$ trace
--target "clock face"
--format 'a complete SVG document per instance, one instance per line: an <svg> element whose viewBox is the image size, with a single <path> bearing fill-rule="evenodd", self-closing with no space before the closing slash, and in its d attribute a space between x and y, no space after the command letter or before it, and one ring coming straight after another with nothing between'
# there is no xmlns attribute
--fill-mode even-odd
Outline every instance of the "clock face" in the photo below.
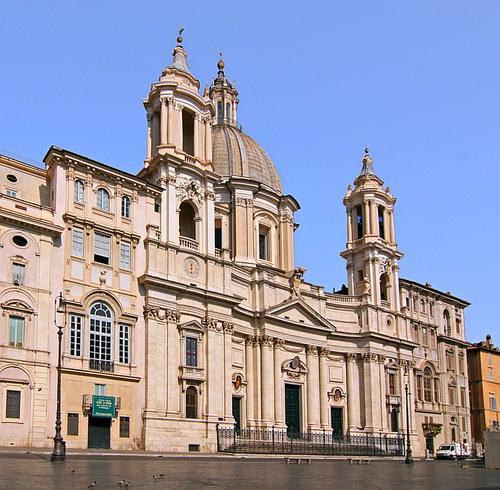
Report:
<svg viewBox="0 0 500 490"><path fill-rule="evenodd" d="M199 263L193 258L191 257L184 260L184 269L186 273L189 277L194 278L198 277L200 268Z"/></svg>

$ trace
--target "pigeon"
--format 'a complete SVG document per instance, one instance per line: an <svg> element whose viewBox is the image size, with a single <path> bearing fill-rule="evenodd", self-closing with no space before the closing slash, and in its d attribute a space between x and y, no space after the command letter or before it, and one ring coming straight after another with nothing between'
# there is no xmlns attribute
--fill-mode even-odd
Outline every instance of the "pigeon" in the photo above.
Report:
<svg viewBox="0 0 500 490"><path fill-rule="evenodd" d="M153 474L153 479L156 480L164 478L166 475L162 473L157 475L155 474Z"/></svg>
<svg viewBox="0 0 500 490"><path fill-rule="evenodd" d="M121 480L117 482L117 486L122 487L129 487L131 481L127 481L122 479L123 480Z"/></svg>
<svg viewBox="0 0 500 490"><path fill-rule="evenodd" d="M92 488L96 487L96 482L95 480L91 482L88 486L88 488Z"/></svg>

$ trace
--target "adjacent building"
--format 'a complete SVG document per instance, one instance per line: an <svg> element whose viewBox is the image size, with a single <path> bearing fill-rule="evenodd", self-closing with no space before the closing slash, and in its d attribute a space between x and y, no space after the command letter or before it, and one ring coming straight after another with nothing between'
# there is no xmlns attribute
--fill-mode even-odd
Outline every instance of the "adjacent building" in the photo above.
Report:
<svg viewBox="0 0 500 490"><path fill-rule="evenodd" d="M400 251L396 240L395 197L376 174L367 148L360 172L344 196L347 227L346 248L341 253L347 268L347 286L335 293L304 280L304 269L294 264L295 213L300 209L296 199L284 191L275 165L266 153L238 124L239 93L226 76L222 59L210 87L200 95L200 83L190 71L180 36L170 65L165 68L144 99L147 118L147 152L143 167L134 175L61 148L51 147L45 157L45 170L8 157L0 157L0 384L0 445L50 447L54 432L57 350L57 324L64 326L62 373L63 435L69 447L98 447L120 449L216 451L216 424L253 428L278 427L293 433L331 431L339 437L346 434L397 434L405 430L405 385L409 388L410 431L416 456L443 442L471 439L464 312L469 303L448 293L399 277ZM56 307L59 291L65 297L62 306Z"/></svg>
<svg viewBox="0 0 500 490"><path fill-rule="evenodd" d="M467 351L468 368L470 389L471 407L471 427L473 440L484 444L483 431L500 430L500 420L498 403L500 399L500 349L494 346L491 336L487 335L486 340L474 344L469 347Z"/></svg>

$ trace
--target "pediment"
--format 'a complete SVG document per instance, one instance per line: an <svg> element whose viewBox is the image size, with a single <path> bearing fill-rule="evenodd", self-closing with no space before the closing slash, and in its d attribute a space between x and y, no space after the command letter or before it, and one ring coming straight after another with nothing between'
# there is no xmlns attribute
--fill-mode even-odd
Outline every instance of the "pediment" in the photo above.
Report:
<svg viewBox="0 0 500 490"><path fill-rule="evenodd" d="M295 324L332 331L336 331L336 327L329 321L312 308L300 298L294 298L278 305L271 307L264 312L266 316Z"/></svg>

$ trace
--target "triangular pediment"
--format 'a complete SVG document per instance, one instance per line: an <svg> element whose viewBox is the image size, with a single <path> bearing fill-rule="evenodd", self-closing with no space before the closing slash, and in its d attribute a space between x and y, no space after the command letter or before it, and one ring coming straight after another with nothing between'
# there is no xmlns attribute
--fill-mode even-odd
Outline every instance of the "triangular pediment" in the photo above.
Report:
<svg viewBox="0 0 500 490"><path fill-rule="evenodd" d="M274 306L265 311L266 316L284 321L315 328L324 329L331 331L336 331L336 327L329 321L308 305L305 301L298 297L296 297Z"/></svg>

